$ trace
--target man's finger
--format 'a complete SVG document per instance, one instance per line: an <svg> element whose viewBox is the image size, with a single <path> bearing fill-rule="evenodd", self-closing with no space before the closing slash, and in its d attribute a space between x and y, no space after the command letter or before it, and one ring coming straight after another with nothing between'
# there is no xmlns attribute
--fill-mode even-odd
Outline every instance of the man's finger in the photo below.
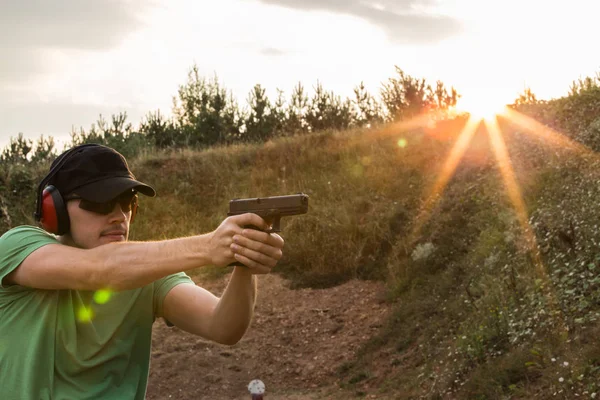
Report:
<svg viewBox="0 0 600 400"><path fill-rule="evenodd" d="M271 272L271 268L264 265L260 264L253 260L241 254L235 254L235 259L243 264L250 269L252 273L257 274L267 274Z"/></svg>
<svg viewBox="0 0 600 400"><path fill-rule="evenodd" d="M231 217L235 223L242 227L251 225L256 227L262 231L269 230L270 226L263 218L256 214L252 213L243 214Z"/></svg>
<svg viewBox="0 0 600 400"><path fill-rule="evenodd" d="M269 236L267 243L257 240L241 235L236 235L232 238L234 243L244 247L261 253L271 257L279 261L282 255L283 241L280 237L276 238L272 238Z"/></svg>
<svg viewBox="0 0 600 400"><path fill-rule="evenodd" d="M277 262L281 258L282 254L281 249L266 245L260 242L252 241L248 239L240 238L231 245L231 249L234 253L241 254L253 260L273 268Z"/></svg>
<svg viewBox="0 0 600 400"><path fill-rule="evenodd" d="M244 229L242 232L242 236L256 241L262 242L269 245L280 248L283 248L284 242L283 238L279 235L275 233L269 233L255 230L251 229Z"/></svg>
<svg viewBox="0 0 600 400"><path fill-rule="evenodd" d="M252 240L259 241L265 243L269 242L269 233L253 229L252 229L247 228L242 230L242 236L248 238Z"/></svg>
<svg viewBox="0 0 600 400"><path fill-rule="evenodd" d="M275 233L271 233L270 235L268 244L270 244L274 246L275 247L280 248L280 249L284 247L284 240L279 234Z"/></svg>

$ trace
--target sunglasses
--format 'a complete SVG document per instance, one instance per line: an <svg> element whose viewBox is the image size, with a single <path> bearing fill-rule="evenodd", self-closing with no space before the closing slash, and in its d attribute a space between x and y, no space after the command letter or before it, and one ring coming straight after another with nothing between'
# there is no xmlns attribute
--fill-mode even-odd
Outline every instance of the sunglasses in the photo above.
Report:
<svg viewBox="0 0 600 400"><path fill-rule="evenodd" d="M65 200L71 200L78 199L80 200L79 207L84 210L103 215L109 215L114 209L117 203L120 205L122 211L129 212L137 206L138 199L137 192L134 191L130 192L126 192L111 200L106 202L95 202L84 199L75 194L67 196Z"/></svg>

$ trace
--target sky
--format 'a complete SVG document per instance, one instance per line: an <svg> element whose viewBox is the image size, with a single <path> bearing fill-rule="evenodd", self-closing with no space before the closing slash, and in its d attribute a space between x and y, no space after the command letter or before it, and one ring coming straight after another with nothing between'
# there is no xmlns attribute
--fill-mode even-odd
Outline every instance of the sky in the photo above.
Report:
<svg viewBox="0 0 600 400"><path fill-rule="evenodd" d="M302 82L310 94L317 83L343 97L351 97L356 86L362 82L372 94L378 95L383 83L395 75L395 65L414 77L422 77L431 83L439 80L458 89L464 105L486 102L504 104L512 102L525 87L530 87L539 98L549 99L566 95L573 80L594 75L600 70L600 53L596 51L600 28L596 20L600 6L596 0L547 1L543 0L205 0L0 0L0 148L20 133L34 140L42 135L54 137L60 143L68 141L70 131L81 128L88 130L98 117L127 112L130 121L136 127L147 113L159 110L166 115L171 115L173 97L194 64L207 79L215 77L244 105L254 84L261 84L273 99L280 88L288 98L297 82Z"/></svg>

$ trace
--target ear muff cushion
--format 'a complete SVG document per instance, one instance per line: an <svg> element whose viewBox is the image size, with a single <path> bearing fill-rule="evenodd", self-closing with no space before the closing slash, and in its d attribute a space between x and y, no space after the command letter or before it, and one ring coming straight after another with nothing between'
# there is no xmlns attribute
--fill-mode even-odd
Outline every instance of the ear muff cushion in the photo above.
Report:
<svg viewBox="0 0 600 400"><path fill-rule="evenodd" d="M63 235L68 232L70 223L68 214L65 203L59 191L55 187L50 185L43 190L42 197L42 209L40 222L43 228L48 232L59 235Z"/></svg>

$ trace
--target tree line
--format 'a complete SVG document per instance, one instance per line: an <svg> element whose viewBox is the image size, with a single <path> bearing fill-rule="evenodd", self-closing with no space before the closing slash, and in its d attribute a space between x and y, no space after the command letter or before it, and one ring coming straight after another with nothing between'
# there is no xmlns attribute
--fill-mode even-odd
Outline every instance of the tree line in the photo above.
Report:
<svg viewBox="0 0 600 400"><path fill-rule="evenodd" d="M323 130L343 130L351 128L372 128L384 123L397 121L431 110L444 110L454 106L460 96L455 87L447 87L441 80L432 85L423 78L413 77L395 65L395 75L382 84L378 96L371 94L362 82L354 88L354 97L343 98L328 90L318 81L311 94L301 82L295 85L288 99L278 88L276 99L269 99L263 86L256 84L249 93L244 106L240 105L231 92L226 89L216 76L209 78L201 76L198 66L194 64L189 70L186 82L180 85L173 99L172 117L167 117L159 110L147 114L136 129L128 120L125 112L110 116L108 120L102 116L87 130L80 128L71 132L71 146L86 143L96 143L108 145L128 156L133 156L142 149L150 147L163 148L203 148L220 145L263 142L275 137L296 135ZM46 160L56 155L54 139L41 137L35 142L19 134L16 138L12 138L0 155L0 161L13 163Z"/></svg>

